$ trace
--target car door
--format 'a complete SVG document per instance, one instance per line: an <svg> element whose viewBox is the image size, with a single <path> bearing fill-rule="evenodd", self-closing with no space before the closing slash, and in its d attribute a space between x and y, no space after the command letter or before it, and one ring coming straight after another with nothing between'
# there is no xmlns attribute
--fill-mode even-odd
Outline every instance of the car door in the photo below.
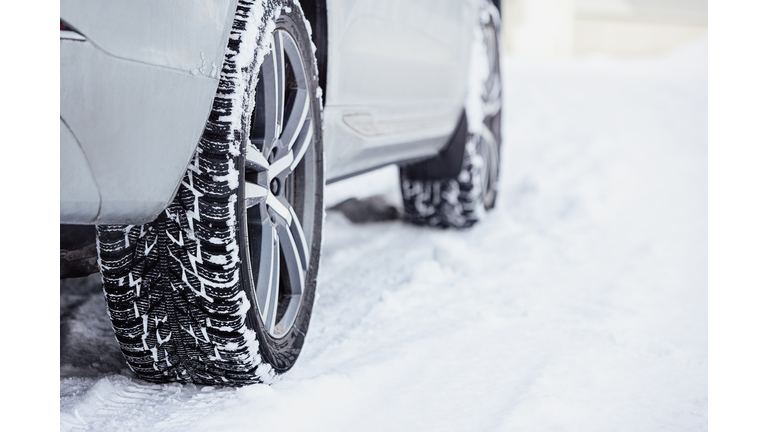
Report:
<svg viewBox="0 0 768 432"><path fill-rule="evenodd" d="M393 162L436 154L453 130L461 114L466 87L467 61L476 9L475 1L449 0L328 0L328 74L326 90L325 127L328 179L332 179Z"/></svg>

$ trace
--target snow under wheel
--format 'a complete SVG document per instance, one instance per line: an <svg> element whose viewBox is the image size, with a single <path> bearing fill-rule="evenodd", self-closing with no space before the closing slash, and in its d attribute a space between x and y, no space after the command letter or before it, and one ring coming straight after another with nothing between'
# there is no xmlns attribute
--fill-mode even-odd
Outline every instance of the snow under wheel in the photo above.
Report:
<svg viewBox="0 0 768 432"><path fill-rule="evenodd" d="M401 167L400 172L405 218L414 224L443 227L466 228L475 224L490 209L495 206L499 169L501 138L501 109L502 101L499 44L500 30L500 18L498 9L488 0L480 8L479 26L475 29L475 41L472 48L472 64L476 66L470 74L469 89L463 116L447 149L433 159Z"/></svg>
<svg viewBox="0 0 768 432"><path fill-rule="evenodd" d="M263 16L253 16L261 11L243 1L231 35L214 104L198 148L173 202L153 223L137 226L97 226L100 265L108 310L118 342L131 369L141 378L157 382L173 381L236 385L270 381L276 374L288 370L296 362L309 325L318 267L322 219L323 170L320 107L317 91L317 71L311 43L301 9L294 2L263 1Z"/></svg>

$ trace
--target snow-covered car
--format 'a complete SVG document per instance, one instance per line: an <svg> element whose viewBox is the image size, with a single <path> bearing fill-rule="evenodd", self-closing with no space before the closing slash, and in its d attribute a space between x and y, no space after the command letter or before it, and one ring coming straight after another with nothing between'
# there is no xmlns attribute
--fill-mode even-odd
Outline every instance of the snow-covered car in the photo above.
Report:
<svg viewBox="0 0 768 432"><path fill-rule="evenodd" d="M320 254L325 184L391 164L399 164L405 217L416 224L468 228L495 204L500 144L501 97L498 2L486 0L61 0L60 92L61 233L96 227L96 247L109 316L127 363L138 376L154 382L174 381L238 385L269 380L293 366L303 345L313 305ZM89 249L62 237L62 255Z"/></svg>

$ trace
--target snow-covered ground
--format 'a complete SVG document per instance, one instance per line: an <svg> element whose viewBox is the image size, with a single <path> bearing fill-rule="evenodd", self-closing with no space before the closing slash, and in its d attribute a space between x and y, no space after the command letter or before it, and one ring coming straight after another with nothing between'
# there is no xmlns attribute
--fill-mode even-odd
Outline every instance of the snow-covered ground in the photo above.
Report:
<svg viewBox="0 0 768 432"><path fill-rule="evenodd" d="M97 277L61 282L60 422L62 430L273 431L619 431L699 431L707 429L707 42L701 41L669 56L638 60L594 58L548 63L508 59L505 63L504 141L501 185L496 209L470 231L451 231L412 227L398 220L353 225L339 211L328 211L317 301L304 350L296 366L271 386L257 385L239 389L149 384L134 378L122 360L107 319ZM391 205L400 206L396 169L391 167L327 187L329 207L350 197L383 196Z"/></svg>

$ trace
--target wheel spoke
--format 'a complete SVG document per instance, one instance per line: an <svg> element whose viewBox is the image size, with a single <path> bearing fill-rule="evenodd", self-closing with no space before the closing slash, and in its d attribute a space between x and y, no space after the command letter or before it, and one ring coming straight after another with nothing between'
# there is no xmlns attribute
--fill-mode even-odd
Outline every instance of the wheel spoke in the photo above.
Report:
<svg viewBox="0 0 768 432"><path fill-rule="evenodd" d="M485 152L484 159L486 163L487 176L489 185L494 185L496 181L499 159L499 147L495 137L491 130L484 123L481 133L480 145L482 146L481 151Z"/></svg>
<svg viewBox="0 0 768 432"><path fill-rule="evenodd" d="M501 109L501 104L502 106L501 100L494 100L496 101L485 103L483 109L483 113L485 117L491 117L497 114Z"/></svg>
<svg viewBox="0 0 768 432"><path fill-rule="evenodd" d="M288 152L286 155L275 161L269 166L268 175L269 179L277 177L287 169L291 167L291 166L294 161L294 157L292 152Z"/></svg>
<svg viewBox="0 0 768 432"><path fill-rule="evenodd" d="M245 190L246 208L250 208L258 204L268 197L268 190L264 187L260 185L250 182L247 179L245 185Z"/></svg>
<svg viewBox="0 0 768 432"><path fill-rule="evenodd" d="M301 130L293 150L294 157L290 167L290 171L293 172L303 157L312 140L313 133L312 122L311 120L306 120Z"/></svg>
<svg viewBox="0 0 768 432"><path fill-rule="evenodd" d="M270 193L267 195L266 202L267 206L273 210L276 213L284 220L286 224L290 225L292 222L292 218L291 213L289 210L290 206L284 203L278 198Z"/></svg>
<svg viewBox="0 0 768 432"><path fill-rule="evenodd" d="M271 223L268 217L262 221L261 233L262 237L259 264L259 271L256 286L256 297L262 319L269 332L274 326L279 289L279 237L276 229Z"/></svg>
<svg viewBox="0 0 768 432"><path fill-rule="evenodd" d="M291 150L294 156L290 169L293 171L305 153L307 145L311 142L312 130L312 121L309 112L311 104L311 98L314 94L308 87L308 81L300 52L295 42L289 37L284 38L284 50L286 59L290 64L295 82L295 87L292 91L291 97L293 102L285 123L281 137L281 141Z"/></svg>
<svg viewBox="0 0 768 432"><path fill-rule="evenodd" d="M278 228L278 233L283 257L285 262L290 290L292 295L301 295L304 287L304 269L302 266L302 261L299 250L300 246L297 243L289 227L281 224Z"/></svg>
<svg viewBox="0 0 768 432"><path fill-rule="evenodd" d="M274 44L275 61L277 74L276 85L276 95L278 103L277 122L281 128L276 134L275 137L279 137L284 122L285 80L285 57L282 31L275 32L274 40Z"/></svg>
<svg viewBox="0 0 768 432"><path fill-rule="evenodd" d="M294 102L290 112L281 136L281 141L290 148L293 146L305 122L309 110L310 102L308 92L304 89L299 88L299 89L294 90Z"/></svg>
<svg viewBox="0 0 768 432"><path fill-rule="evenodd" d="M270 191L263 185L258 183L258 179L266 177L266 175L261 173L268 170L269 164L262 154L261 151L252 144L249 144L246 148L246 154L245 167L246 171L245 180L245 194L246 208L250 208L265 200Z"/></svg>
<svg viewBox="0 0 768 432"><path fill-rule="evenodd" d="M495 137L492 131L488 127L484 122L481 131L481 136L488 144L492 148L499 148ZM496 159L495 154L494 155L494 159Z"/></svg>
<svg viewBox="0 0 768 432"><path fill-rule="evenodd" d="M484 114L486 117L494 115L500 111L501 107L501 84L500 80L497 76L493 81L491 88L488 95L484 99Z"/></svg>
<svg viewBox="0 0 768 432"><path fill-rule="evenodd" d="M309 252L304 232L298 217L291 206L289 210L292 216L293 221L290 225L290 233L295 244L301 264L301 267L305 272L308 268Z"/></svg>
<svg viewBox="0 0 768 432"><path fill-rule="evenodd" d="M246 149L246 170L261 171L266 171L269 167L269 163L258 148L252 144L249 144Z"/></svg>
<svg viewBox="0 0 768 432"><path fill-rule="evenodd" d="M270 146L272 142L280 136L283 122L284 100L285 67L283 46L283 42L281 32L277 31L273 38L272 44L273 48L265 58L262 67L262 74L264 82L265 96L265 145Z"/></svg>

